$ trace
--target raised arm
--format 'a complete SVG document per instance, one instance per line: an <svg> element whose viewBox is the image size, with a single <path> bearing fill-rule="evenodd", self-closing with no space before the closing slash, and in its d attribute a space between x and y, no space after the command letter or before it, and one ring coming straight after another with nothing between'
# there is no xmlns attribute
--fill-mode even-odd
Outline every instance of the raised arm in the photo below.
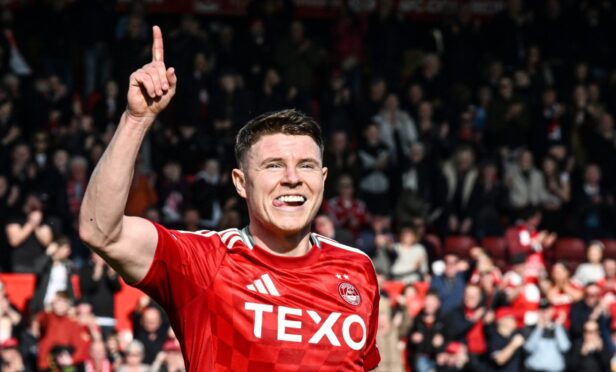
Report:
<svg viewBox="0 0 616 372"><path fill-rule="evenodd" d="M156 117L169 103L175 93L177 79L173 68L166 68L164 61L164 53L162 33L158 26L153 26L152 62L135 71L130 77L128 93L128 106L121 118L115 134L93 172L82 203L79 220L79 237L96 253L103 257L127 282L136 282L144 277L152 261L157 243L157 234L153 225L145 219L125 216L124 212L133 174L134 166L142 141Z"/></svg>

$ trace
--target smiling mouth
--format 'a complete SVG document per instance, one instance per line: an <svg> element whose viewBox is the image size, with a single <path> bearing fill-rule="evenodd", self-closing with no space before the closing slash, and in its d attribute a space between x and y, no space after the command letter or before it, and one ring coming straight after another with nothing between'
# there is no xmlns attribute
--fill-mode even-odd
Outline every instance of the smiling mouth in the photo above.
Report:
<svg viewBox="0 0 616 372"><path fill-rule="evenodd" d="M274 206L278 207L291 206L299 206L303 205L306 201L306 197L299 195L284 195L277 197L273 202Z"/></svg>

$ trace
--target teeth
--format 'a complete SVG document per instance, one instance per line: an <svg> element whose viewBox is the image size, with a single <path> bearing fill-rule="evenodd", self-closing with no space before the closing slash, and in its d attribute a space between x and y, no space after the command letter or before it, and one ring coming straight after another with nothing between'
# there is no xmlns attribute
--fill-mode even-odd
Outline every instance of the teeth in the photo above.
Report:
<svg viewBox="0 0 616 372"><path fill-rule="evenodd" d="M286 195L276 198L279 200L283 202L304 202L305 200L306 199L302 196L296 195Z"/></svg>

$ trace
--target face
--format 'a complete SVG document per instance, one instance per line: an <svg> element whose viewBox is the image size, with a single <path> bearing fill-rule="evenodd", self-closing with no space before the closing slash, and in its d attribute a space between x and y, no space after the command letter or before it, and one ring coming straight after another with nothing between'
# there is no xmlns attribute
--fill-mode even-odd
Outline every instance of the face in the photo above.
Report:
<svg viewBox="0 0 616 372"><path fill-rule="evenodd" d="M71 252L71 246L68 244L62 244L54 254L53 257L54 259L59 261L67 259L70 256Z"/></svg>
<svg viewBox="0 0 616 372"><path fill-rule="evenodd" d="M379 130L377 126L375 125L369 125L365 130L364 134L365 134L366 141L370 144L374 144L378 142L379 140Z"/></svg>
<svg viewBox="0 0 616 372"><path fill-rule="evenodd" d="M64 150L59 150L54 153L54 155L53 162L55 167L60 170L64 170L66 169L68 165L69 159L68 153Z"/></svg>
<svg viewBox="0 0 616 372"><path fill-rule="evenodd" d="M53 313L57 315L58 316L64 316L69 312L70 306L69 301L66 299L62 297L57 297L53 300L52 305L52 307Z"/></svg>
<svg viewBox="0 0 616 372"><path fill-rule="evenodd" d="M424 307L424 311L429 314L433 314L437 312L440 306L440 300L438 296L434 295L427 295L425 299Z"/></svg>
<svg viewBox="0 0 616 372"><path fill-rule="evenodd" d="M335 231L334 226L330 218L326 216L323 215L318 217L315 220L315 231L319 234L324 236L333 238L334 236Z"/></svg>
<svg viewBox="0 0 616 372"><path fill-rule="evenodd" d="M423 90L421 86L417 84L414 84L409 87L409 97L411 101L416 103L421 101L423 98Z"/></svg>
<svg viewBox="0 0 616 372"><path fill-rule="evenodd" d="M509 316L502 318L497 321L497 324L499 328L507 331L511 331L515 329L517 325L516 322L515 318L512 316Z"/></svg>
<svg viewBox="0 0 616 372"><path fill-rule="evenodd" d="M334 152L339 153L343 152L346 149L347 145L347 138L346 133L342 132L334 132L336 133L332 134L331 141L331 145Z"/></svg>
<svg viewBox="0 0 616 372"><path fill-rule="evenodd" d="M143 356L142 352L135 350L130 350L126 355L126 364L132 366L136 366L140 365L143 358Z"/></svg>
<svg viewBox="0 0 616 372"><path fill-rule="evenodd" d="M499 83L499 92L503 98L508 99L513 95L513 88L512 81L508 78L503 78Z"/></svg>
<svg viewBox="0 0 616 372"><path fill-rule="evenodd" d="M80 158L71 162L71 176L76 179L83 179L86 177L87 173L87 163Z"/></svg>
<svg viewBox="0 0 616 372"><path fill-rule="evenodd" d="M246 199L252 228L282 236L288 236L307 232L322 203L324 184L328 170L322 166L322 157L319 147L311 137L304 135L293 136L279 133L263 136L247 151L243 169L233 169L233 181L240 196Z"/></svg>
<svg viewBox="0 0 616 372"><path fill-rule="evenodd" d="M422 102L419 106L419 108L418 113L421 120L427 120L427 121L432 119L433 111L432 105L428 102Z"/></svg>
<svg viewBox="0 0 616 372"><path fill-rule="evenodd" d="M423 160L424 156L424 147L420 143L416 143L411 146L409 157L410 155L410 160L415 164L419 163Z"/></svg>
<svg viewBox="0 0 616 372"><path fill-rule="evenodd" d="M95 360L101 360L106 358L106 351L105 344L101 341L95 341L91 344L90 349L90 357Z"/></svg>
<svg viewBox="0 0 616 372"><path fill-rule="evenodd" d="M595 165L590 165L586 168L585 175L585 181L590 184L598 184L601 178L601 175L599 167Z"/></svg>
<svg viewBox="0 0 616 372"><path fill-rule="evenodd" d="M452 277L456 275L458 271L457 264L458 266L458 261L459 261L457 257L453 255L448 255L444 258L445 266L445 275L448 277Z"/></svg>
<svg viewBox="0 0 616 372"><path fill-rule="evenodd" d="M558 263L553 266L551 274L552 278L555 282L563 282L568 280L569 276L569 272L565 266L559 263Z"/></svg>
<svg viewBox="0 0 616 372"><path fill-rule="evenodd" d="M549 175L553 175L555 172L556 168L556 164L553 159L547 158L545 158L542 165L543 170L545 174Z"/></svg>
<svg viewBox="0 0 616 372"><path fill-rule="evenodd" d="M458 153L456 161L457 162L457 166L460 171L467 171L473 166L474 158L473 152L469 150L465 150Z"/></svg>
<svg viewBox="0 0 616 372"><path fill-rule="evenodd" d="M386 99L385 104L385 108L388 110L397 110L399 106L399 101L397 95L393 94L389 94Z"/></svg>
<svg viewBox="0 0 616 372"><path fill-rule="evenodd" d="M475 286L469 286L465 289L464 298L464 304L466 308L473 309L477 308L479 306L481 299L481 292L479 288Z"/></svg>
<svg viewBox="0 0 616 372"><path fill-rule="evenodd" d="M528 151L524 151L520 156L519 162L521 170L529 170L531 169L533 165L533 161L532 154Z"/></svg>
<svg viewBox="0 0 616 372"><path fill-rule="evenodd" d="M497 168L493 165L486 165L483 169L483 178L486 182L491 181L497 179Z"/></svg>
<svg viewBox="0 0 616 372"><path fill-rule="evenodd" d="M416 236L414 232L411 228L403 228L402 230L401 228L399 239L400 243L407 245L411 245L415 243L416 239Z"/></svg>
<svg viewBox="0 0 616 372"><path fill-rule="evenodd" d="M384 80L379 80L374 82L370 85L370 89L371 97L379 99L386 93L387 87Z"/></svg>
<svg viewBox="0 0 616 372"><path fill-rule="evenodd" d="M348 176L344 175L339 178L339 179L337 183L337 188L339 196L344 199L347 200L353 199L354 191L354 187L352 178Z"/></svg>
<svg viewBox="0 0 616 372"><path fill-rule="evenodd" d="M588 306L592 307L596 306L599 302L601 298L601 289L596 285L589 285L585 290L584 296L584 300Z"/></svg>
<svg viewBox="0 0 616 372"><path fill-rule="evenodd" d="M174 182L179 180L181 176L181 168L179 164L174 162L171 162L164 165L163 169L163 173L166 178Z"/></svg>
<svg viewBox="0 0 616 372"><path fill-rule="evenodd" d="M155 332L160 327L161 323L161 317L159 311L153 308L149 308L144 311L142 318L142 322L144 329L148 332Z"/></svg>
<svg viewBox="0 0 616 372"><path fill-rule="evenodd" d="M583 335L585 339L594 338L600 337L599 336L599 327L597 323L593 321L589 321L584 324Z"/></svg>
<svg viewBox="0 0 616 372"><path fill-rule="evenodd" d="M606 259L604 262L604 269L608 278L612 278L616 276L616 260L612 259Z"/></svg>
<svg viewBox="0 0 616 372"><path fill-rule="evenodd" d="M236 86L236 80L234 76L229 74L228 74L221 76L220 82L222 89L226 92L232 92L235 90Z"/></svg>
<svg viewBox="0 0 616 372"><path fill-rule="evenodd" d="M602 249L599 245L595 244L594 244L589 247L588 252L588 261L592 263L599 263L601 262L603 250Z"/></svg>

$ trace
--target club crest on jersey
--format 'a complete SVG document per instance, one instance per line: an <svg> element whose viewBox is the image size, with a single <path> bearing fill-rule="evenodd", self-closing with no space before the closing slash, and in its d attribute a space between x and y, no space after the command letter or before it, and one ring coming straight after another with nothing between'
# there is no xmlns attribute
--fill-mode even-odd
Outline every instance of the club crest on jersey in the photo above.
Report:
<svg viewBox="0 0 616 372"><path fill-rule="evenodd" d="M346 302L352 305L357 306L361 303L361 297L359 292L354 285L348 282L341 282L338 286L338 291L342 299Z"/></svg>

